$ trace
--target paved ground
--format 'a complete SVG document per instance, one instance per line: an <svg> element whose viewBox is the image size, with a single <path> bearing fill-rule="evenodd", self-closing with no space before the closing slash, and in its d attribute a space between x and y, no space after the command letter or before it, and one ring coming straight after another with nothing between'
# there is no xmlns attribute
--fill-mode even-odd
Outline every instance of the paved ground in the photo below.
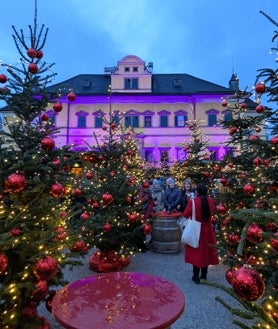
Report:
<svg viewBox="0 0 278 329"><path fill-rule="evenodd" d="M147 252L135 255L130 264L124 271L136 272L143 272L159 276L176 284L184 293L186 301L186 306L183 314L171 327L171 329L236 329L240 328L232 323L235 317L218 302L215 299L216 296L221 296L230 304L236 305L234 300L223 291L214 287L204 284L197 285L191 280L192 274L192 266L184 263L183 249L179 254L171 254L159 253L148 250ZM89 269L89 259L92 253L91 251L83 261L85 265L79 266L65 272L65 279L72 282L83 277L96 274L96 273ZM209 267L208 280L228 285L225 279L226 268L222 265ZM63 329L56 322L48 311L46 311L43 303L38 310L40 314L48 318L51 324L51 329Z"/></svg>

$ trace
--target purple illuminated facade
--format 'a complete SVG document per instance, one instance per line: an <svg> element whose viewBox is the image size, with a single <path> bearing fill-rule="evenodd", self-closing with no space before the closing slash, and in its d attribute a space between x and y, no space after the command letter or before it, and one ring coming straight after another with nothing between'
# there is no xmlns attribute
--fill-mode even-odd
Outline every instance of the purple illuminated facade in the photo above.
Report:
<svg viewBox="0 0 278 329"><path fill-rule="evenodd" d="M228 132L220 126L218 122L227 116L232 116L231 112L221 106L222 99L234 93L234 89L223 87L187 74L156 74L152 73L153 63L146 63L136 56L130 55L120 60L115 67L105 68L105 74L82 74L47 88L49 93L64 92L65 96L67 90L73 90L76 96L75 102L69 102L66 96L59 98L63 105L63 110L57 114L50 106L47 112L60 132L56 138L56 145L74 145L76 150L87 150L89 145L93 146L95 142L94 133L100 141L105 138L105 132L102 128L104 124L100 113L104 113L107 118L112 111L117 123L126 128L134 131L139 144L141 154L144 159L156 167L160 164L162 155L166 152L170 163L177 161L183 161L187 156L184 144L190 143L192 131L187 127L187 123L193 120L198 120L201 125L201 134L208 143L208 152L213 159L220 159L231 150L225 143L229 138Z"/></svg>

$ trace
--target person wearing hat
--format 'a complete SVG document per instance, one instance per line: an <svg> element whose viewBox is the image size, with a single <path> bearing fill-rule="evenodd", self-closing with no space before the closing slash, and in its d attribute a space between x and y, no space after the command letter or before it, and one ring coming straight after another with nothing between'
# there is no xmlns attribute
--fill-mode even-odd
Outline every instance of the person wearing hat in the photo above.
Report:
<svg viewBox="0 0 278 329"><path fill-rule="evenodd" d="M168 214L170 214L173 210L175 213L180 206L181 200L181 192L179 188L175 185L175 180L172 178L168 178L166 181L166 190L165 188L163 203L164 201L164 207Z"/></svg>
<svg viewBox="0 0 278 329"><path fill-rule="evenodd" d="M164 191L159 180L157 179L153 179L152 184L151 190L151 194L154 204L153 208L153 212L159 212L163 210L164 208L164 200L163 202L164 195Z"/></svg>

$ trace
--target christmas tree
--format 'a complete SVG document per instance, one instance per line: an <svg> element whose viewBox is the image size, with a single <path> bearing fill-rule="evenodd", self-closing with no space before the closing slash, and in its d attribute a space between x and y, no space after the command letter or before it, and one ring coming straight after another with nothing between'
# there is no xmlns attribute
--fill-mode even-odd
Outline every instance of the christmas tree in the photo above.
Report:
<svg viewBox="0 0 278 329"><path fill-rule="evenodd" d="M278 199L277 162L278 148L276 111L263 104L264 95L271 102L277 103L277 70L267 69L260 69L253 89L256 105L254 115L250 116L245 115L245 111L248 107L246 100L252 94L245 91L236 91L234 97L227 100L223 100L222 105L231 109L234 117L228 122L222 122L230 131L231 138L230 143L237 145L235 158L224 159L221 181L221 185L229 187L227 193L219 194L219 203L217 207L217 215L221 228L219 235L220 253L223 263L228 266L226 277L232 288L220 286L237 300L242 307L238 309L228 305L222 298L217 298L221 303L240 318L249 320L248 326L246 320L233 320L241 328L266 328L278 328L278 265L277 261L278 245L278 215L277 211ZM263 128L270 122L272 123L272 136L269 140L262 135ZM278 35L276 31L273 41L277 39ZM268 18L273 22L271 18L263 13Z"/></svg>
<svg viewBox="0 0 278 329"><path fill-rule="evenodd" d="M90 261L91 269L102 272L116 270L128 265L130 256L136 251L144 249L145 234L149 234L151 228L148 222L144 222L142 215L142 206L138 196L139 186L144 181L143 161L138 152L138 146L131 129L126 130L121 125L121 119L125 116L119 111L113 111L111 103L108 111L98 111L103 123L103 131L107 134L100 140L95 134L95 145L91 146L89 151L82 154L83 164L83 171L80 183L83 201L79 203L80 218L74 222L82 230L84 239L90 247L96 249ZM109 89L110 98L112 93Z"/></svg>
<svg viewBox="0 0 278 329"><path fill-rule="evenodd" d="M71 259L70 247L79 239L79 232L75 233L69 230L68 220L73 214L71 208L71 201L63 186L71 183L72 178L70 173L71 165L76 160L76 154L71 151L69 147L59 149L55 147L55 131L45 111L50 100L45 92L45 88L55 74L49 73L52 66L43 60L44 55L42 50L45 43L48 31L43 25L39 28L37 24L37 5L35 2L35 14L34 25L29 27L29 34L26 38L23 30L18 31L13 25L13 38L20 57L19 64L13 65L2 64L0 99L5 101L8 109L14 113L15 117L6 117L3 130L0 136L0 296L0 327L4 329L24 329L49 328L48 321L37 314L37 305L47 298L51 284L64 284L62 268L65 264L77 264L76 258Z"/></svg>

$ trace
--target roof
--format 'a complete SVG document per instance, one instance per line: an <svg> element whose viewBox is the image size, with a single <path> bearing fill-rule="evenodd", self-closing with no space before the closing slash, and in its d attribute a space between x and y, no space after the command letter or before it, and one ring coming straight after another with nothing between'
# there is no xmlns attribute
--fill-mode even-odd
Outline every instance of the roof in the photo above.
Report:
<svg viewBox="0 0 278 329"><path fill-rule="evenodd" d="M233 92L231 89L206 81L187 74L152 74L152 90L151 95L171 94L175 95L184 94L188 95L195 94L232 94ZM88 95L107 94L109 86L111 83L111 78L110 74L81 74L46 88L46 92L55 93L61 88L61 91L71 88L73 88L75 95Z"/></svg>

